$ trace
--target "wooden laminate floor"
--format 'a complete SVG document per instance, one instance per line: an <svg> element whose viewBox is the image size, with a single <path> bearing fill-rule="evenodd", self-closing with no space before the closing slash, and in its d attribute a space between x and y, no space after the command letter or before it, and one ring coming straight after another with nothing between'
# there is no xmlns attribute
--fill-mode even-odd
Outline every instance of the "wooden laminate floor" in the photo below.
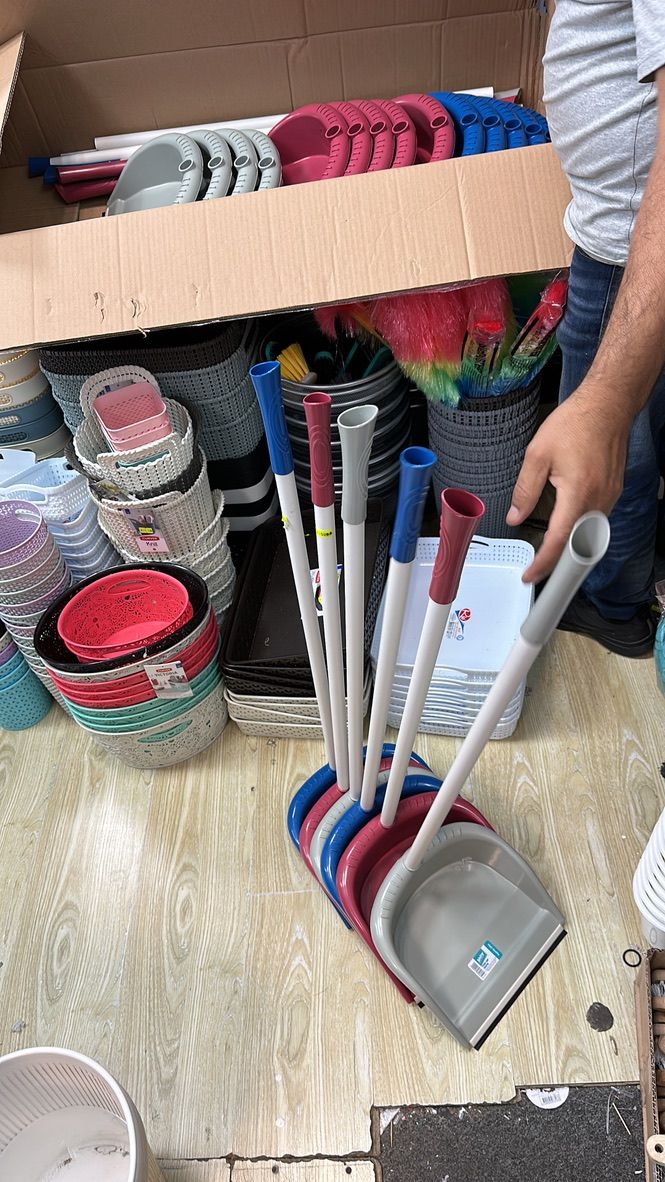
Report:
<svg viewBox="0 0 665 1182"><path fill-rule="evenodd" d="M523 1084L612 1082L637 1080L632 991L634 972L621 961L624 948L642 942L630 887L635 863L665 800L659 768L665 756L665 703L655 687L653 662L626 662L577 637L557 634L531 675L523 717L513 740L491 744L475 771L467 795L530 862L566 915L570 934L478 1053L464 1051L424 1012L404 1004L359 939L345 930L291 848L284 826L285 807L295 787L323 761L321 745L245 739L232 724L211 751L187 765L153 774L132 771L107 758L56 707L37 729L0 739L0 1052L44 1044L69 1046L99 1059L118 1077L138 1105L155 1154L169 1162L168 1182L221 1182L229 1176L223 1161L184 1165L185 1159L339 1156L370 1151L370 1106L505 1101ZM283 1182L340 1182L348 1176L342 1163L279 1167ZM438 773L444 772L457 742L423 735L418 749ZM234 1165L232 1182L261 1182L273 1173L269 1162ZM598 1034L585 1017L594 1000L608 1006L615 1020L611 1030ZM370 1163L352 1164L358 1182L372 1177Z"/></svg>

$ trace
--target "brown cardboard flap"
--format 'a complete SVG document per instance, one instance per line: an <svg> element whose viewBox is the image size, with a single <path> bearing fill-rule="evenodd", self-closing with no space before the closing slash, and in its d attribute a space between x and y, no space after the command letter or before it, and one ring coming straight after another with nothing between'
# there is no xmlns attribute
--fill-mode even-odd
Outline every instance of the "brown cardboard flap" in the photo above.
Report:
<svg viewBox="0 0 665 1182"><path fill-rule="evenodd" d="M2 135L8 116L16 83L24 45L24 34L19 34L10 41L0 46L0 152L2 148Z"/></svg>
<svg viewBox="0 0 665 1182"><path fill-rule="evenodd" d="M5 235L0 238L0 272L12 297L0 305L0 348L67 340L297 308L487 276L561 267L568 262L571 246L562 228L562 215L570 194L551 145L542 146L250 194L237 199L206 202Z"/></svg>

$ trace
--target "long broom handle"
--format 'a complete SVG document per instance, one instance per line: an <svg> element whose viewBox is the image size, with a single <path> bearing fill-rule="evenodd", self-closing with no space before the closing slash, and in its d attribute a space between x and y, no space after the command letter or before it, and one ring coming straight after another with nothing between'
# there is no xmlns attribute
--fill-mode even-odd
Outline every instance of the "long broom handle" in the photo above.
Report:
<svg viewBox="0 0 665 1182"><path fill-rule="evenodd" d="M606 552L610 536L609 522L601 512L590 512L580 517L574 526L563 554L523 625L514 646L463 742L435 799L412 845L405 856L405 866L412 871L416 870L426 855L430 845L481 754L504 710L557 625L564 611L584 580Z"/></svg>
<svg viewBox="0 0 665 1182"><path fill-rule="evenodd" d="M409 757L413 746L449 615L450 607L456 596L467 550L476 527L485 510L484 503L475 495L459 489L447 489L442 492L439 546L431 578L426 613L410 682L381 814L381 824L387 828L393 823L399 802Z"/></svg>
<svg viewBox="0 0 665 1182"><path fill-rule="evenodd" d="M264 362L251 367L250 374L259 403L264 423L272 467L274 472L298 603L321 721L328 764L334 770L335 761L329 688L321 638L312 589L310 571L294 472L291 450L281 396L280 366L278 362Z"/></svg>
<svg viewBox="0 0 665 1182"><path fill-rule="evenodd" d="M333 475L331 441L331 397L326 393L313 392L304 397L303 404L308 432L311 479L311 496L314 507L318 559L320 572L326 657L330 693L337 787L345 792L349 785L346 709L341 621L337 567L337 552L335 518L335 495Z"/></svg>
<svg viewBox="0 0 665 1182"><path fill-rule="evenodd" d="M390 549L390 561L386 585L383 615L362 784L361 807L367 812L373 807L385 733L390 699L413 563L415 556L432 469L436 461L436 455L427 448L409 447L402 452L400 458L400 473L397 508Z"/></svg>
<svg viewBox="0 0 665 1182"><path fill-rule="evenodd" d="M352 801L360 800L362 781L364 642L365 530L369 461L378 407L366 405L348 409L338 416L337 423L340 436L342 456L342 503L341 510L344 534L344 576L348 714L349 788Z"/></svg>

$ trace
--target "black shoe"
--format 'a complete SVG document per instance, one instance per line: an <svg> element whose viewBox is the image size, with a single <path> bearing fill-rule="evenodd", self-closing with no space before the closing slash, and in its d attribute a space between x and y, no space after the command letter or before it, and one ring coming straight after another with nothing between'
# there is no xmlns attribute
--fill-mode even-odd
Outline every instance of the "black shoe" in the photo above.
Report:
<svg viewBox="0 0 665 1182"><path fill-rule="evenodd" d="M631 658L647 657L652 654L658 621L658 617L649 604L640 610L629 620L609 620L603 617L587 598L578 593L572 601L559 623L559 629L588 636L616 654Z"/></svg>

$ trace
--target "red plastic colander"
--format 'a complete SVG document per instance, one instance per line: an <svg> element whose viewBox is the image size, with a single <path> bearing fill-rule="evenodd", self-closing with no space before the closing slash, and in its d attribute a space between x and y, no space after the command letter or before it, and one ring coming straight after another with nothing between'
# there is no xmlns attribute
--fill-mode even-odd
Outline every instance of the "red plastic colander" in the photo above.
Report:
<svg viewBox="0 0 665 1182"><path fill-rule="evenodd" d="M192 617L192 609L186 589L178 580L167 574L151 570L141 572L115 573L101 578L83 589L67 603L60 614L57 625L59 635L66 646L82 661L96 661L129 654L174 632Z"/></svg>

